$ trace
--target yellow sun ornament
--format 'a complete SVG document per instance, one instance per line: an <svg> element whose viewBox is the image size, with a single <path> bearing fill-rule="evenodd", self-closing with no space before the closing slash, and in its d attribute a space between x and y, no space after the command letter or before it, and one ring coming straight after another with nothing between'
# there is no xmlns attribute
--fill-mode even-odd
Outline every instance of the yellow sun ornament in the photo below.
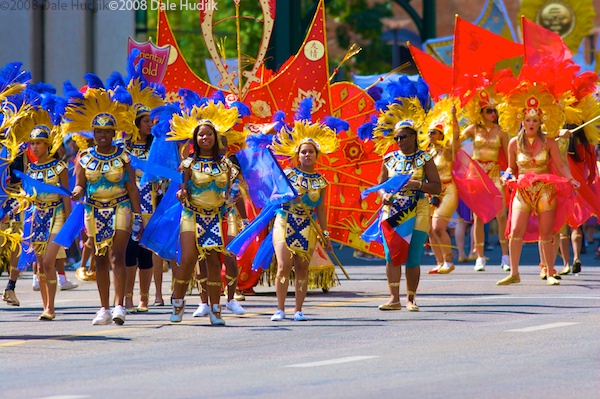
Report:
<svg viewBox="0 0 600 399"><path fill-rule="evenodd" d="M540 25L560 35L568 48L575 54L582 41L590 32L594 27L595 9L594 11L593 0L523 0L520 9L520 14Z"/></svg>

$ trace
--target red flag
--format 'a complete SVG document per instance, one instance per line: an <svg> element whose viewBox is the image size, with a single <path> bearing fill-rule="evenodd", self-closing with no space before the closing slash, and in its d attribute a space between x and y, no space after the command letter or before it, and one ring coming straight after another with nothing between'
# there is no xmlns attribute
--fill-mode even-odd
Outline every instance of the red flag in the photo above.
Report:
<svg viewBox="0 0 600 399"><path fill-rule="evenodd" d="M572 54L559 35L533 22L522 16L521 23L522 21L523 40L525 55L525 63L532 65L536 65L543 57L550 56L555 58L557 63L559 63L572 58Z"/></svg>
<svg viewBox="0 0 600 399"><path fill-rule="evenodd" d="M409 44L408 46L414 61L422 77L428 84L432 97L437 100L444 95L450 93L451 89L452 75L452 69L446 65L440 62L425 52L414 46Z"/></svg>
<svg viewBox="0 0 600 399"><path fill-rule="evenodd" d="M523 46L462 19L457 16L454 33L453 60L453 87L462 86L468 86L459 82L466 77L481 74L485 74L491 78L497 63L502 60L516 57L523 54Z"/></svg>
<svg viewBox="0 0 600 399"><path fill-rule="evenodd" d="M461 150L456 153L455 160L452 171L455 183L458 189L459 197L485 224L495 218L502 209L503 204L502 199L502 195L491 179L481 167L474 161L469 156L465 151Z"/></svg>

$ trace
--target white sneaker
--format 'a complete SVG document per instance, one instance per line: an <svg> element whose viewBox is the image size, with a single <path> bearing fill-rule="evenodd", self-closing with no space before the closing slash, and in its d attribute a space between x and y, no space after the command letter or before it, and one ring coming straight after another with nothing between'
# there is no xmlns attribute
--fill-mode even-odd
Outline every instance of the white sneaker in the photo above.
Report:
<svg viewBox="0 0 600 399"><path fill-rule="evenodd" d="M226 309L227 309L233 312L233 314L238 315L242 315L246 314L244 308L240 305L238 301L234 299L230 301L226 302Z"/></svg>
<svg viewBox="0 0 600 399"><path fill-rule="evenodd" d="M35 291L40 291L39 280L37 274L34 274L33 276L32 289Z"/></svg>
<svg viewBox="0 0 600 399"><path fill-rule="evenodd" d="M221 306L217 304L213 304L211 312L209 314L211 325L223 325L227 324L225 322L221 316Z"/></svg>
<svg viewBox="0 0 600 399"><path fill-rule="evenodd" d="M185 300L181 299L172 299L173 310L170 318L170 322L177 323L182 321L185 309Z"/></svg>
<svg viewBox="0 0 600 399"><path fill-rule="evenodd" d="M193 312L193 317L203 317L208 316L210 312L210 308L208 304L202 303L198 306L198 307L196 311Z"/></svg>
<svg viewBox="0 0 600 399"><path fill-rule="evenodd" d="M306 316L301 312L303 311L296 311L294 315L294 321L306 321L308 320Z"/></svg>
<svg viewBox="0 0 600 399"><path fill-rule="evenodd" d="M480 271L485 271L486 261L487 260L483 257L478 257L476 261L476 263L474 267L474 270L479 272Z"/></svg>
<svg viewBox="0 0 600 399"><path fill-rule="evenodd" d="M65 281L60 281L60 278L59 281L59 288L61 291L64 290L69 290L74 289L78 287L78 283L74 283L66 279L63 280Z"/></svg>
<svg viewBox="0 0 600 399"><path fill-rule="evenodd" d="M123 325L125 321L125 318L127 313L126 309L122 306L118 305L113 308L112 312L112 319L115 323L119 325Z"/></svg>
<svg viewBox="0 0 600 399"><path fill-rule="evenodd" d="M96 315L92 322L92 325L106 325L111 324L111 314L109 310L103 307L96 313Z"/></svg>
<svg viewBox="0 0 600 399"><path fill-rule="evenodd" d="M501 261L501 266L504 271L510 271L510 263L508 255L503 255Z"/></svg>
<svg viewBox="0 0 600 399"><path fill-rule="evenodd" d="M285 319L285 312L282 310L278 309L275 313L271 318L271 321L280 321L284 319Z"/></svg>

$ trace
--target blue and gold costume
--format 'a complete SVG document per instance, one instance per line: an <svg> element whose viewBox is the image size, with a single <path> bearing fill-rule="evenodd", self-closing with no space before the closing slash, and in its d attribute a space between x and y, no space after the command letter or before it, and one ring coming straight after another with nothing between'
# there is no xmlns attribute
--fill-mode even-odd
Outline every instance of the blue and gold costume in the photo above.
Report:
<svg viewBox="0 0 600 399"><path fill-rule="evenodd" d="M316 240L316 233L314 229L311 225L310 219L316 220L316 207L322 202L321 191L326 187L328 183L324 177L317 173L310 174L302 171L296 168L287 168L284 172L291 183L297 191L299 195L299 200L286 203L281 206L277 213L273 228L273 241L274 245L280 242L284 242L292 254L301 256L306 259L309 259L315 246Z"/></svg>
<svg viewBox="0 0 600 399"><path fill-rule="evenodd" d="M196 159L189 157L182 162L181 169L190 169L191 177L186 186L190 199L184 204L181 220L181 227L180 232L195 232L198 252L200 259L204 259L209 251L214 250L225 253L225 244L223 226L223 219L226 209L225 197L231 166L230 161L223 157L218 163L209 157L200 157Z"/></svg>
<svg viewBox="0 0 600 399"><path fill-rule="evenodd" d="M402 189L391 198L392 205L383 205L381 219L389 222L392 229L413 216L415 217L414 230L425 233L425 240L415 240L414 233L410 245L406 267L417 267L420 263L420 256L422 248L425 243L430 227L430 210L428 200L421 190ZM398 174L411 174L413 180L425 181L424 167L426 162L432 159L431 155L424 151L419 150L413 154L405 155L398 151L389 154L384 157L383 161L388 174L388 179ZM385 250L386 260L390 262L393 254L392 252L397 250L384 245Z"/></svg>
<svg viewBox="0 0 600 399"><path fill-rule="evenodd" d="M36 253L43 255L51 235L58 233L62 227L65 221L65 211L62 196L58 194L38 194L32 202L33 207L32 222L32 233L31 242ZM27 174L32 178L40 182L54 186L60 186L59 174L68 168L65 163L57 159L54 159L42 164L33 163L28 165Z"/></svg>
<svg viewBox="0 0 600 399"><path fill-rule="evenodd" d="M273 226L273 246L284 242L292 255L297 255L305 259L310 260L316 245L317 233L315 229L316 209L323 199L321 195L323 189L327 188L328 182L320 173L307 173L295 168L286 168L284 172L291 184L298 191L298 199L284 204L277 211ZM310 264L308 270L308 279L307 283L309 289L328 289L339 284L334 265L332 264L317 265ZM276 276L276 264L273 264L268 276L269 283L273 283ZM291 279L293 280L293 273Z"/></svg>
<svg viewBox="0 0 600 399"><path fill-rule="evenodd" d="M96 255L106 255L107 248L111 246L115 230L131 231L131 205L125 185L127 181L125 165L130 162L130 155L123 147L117 146L112 154L108 155L100 154L96 151L96 147L89 148L81 153L79 163L84 170L87 181L85 215L85 226L88 233L94 240Z"/></svg>
<svg viewBox="0 0 600 399"><path fill-rule="evenodd" d="M143 170L137 169L135 171L136 185L140 194L140 201L142 217L144 222L144 227L150 218L154 214L157 204L158 183L152 182L141 183L141 179L143 174ZM131 145L130 154L141 160L147 160L149 150L146 144L135 143Z"/></svg>

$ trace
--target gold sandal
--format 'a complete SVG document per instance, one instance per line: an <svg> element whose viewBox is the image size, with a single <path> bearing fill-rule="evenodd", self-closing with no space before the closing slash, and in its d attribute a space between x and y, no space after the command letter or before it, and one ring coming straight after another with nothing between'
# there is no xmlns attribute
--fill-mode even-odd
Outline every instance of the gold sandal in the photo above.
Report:
<svg viewBox="0 0 600 399"><path fill-rule="evenodd" d="M407 290L407 302L406 307L408 311L413 312L417 312L419 311L419 307L417 306L415 302L416 292ZM412 296L412 301L409 302L408 296L409 297Z"/></svg>
<svg viewBox="0 0 600 399"><path fill-rule="evenodd" d="M382 311L399 310L401 310L401 303L399 302L394 302L396 303L390 302L388 302L378 306L378 309Z"/></svg>

